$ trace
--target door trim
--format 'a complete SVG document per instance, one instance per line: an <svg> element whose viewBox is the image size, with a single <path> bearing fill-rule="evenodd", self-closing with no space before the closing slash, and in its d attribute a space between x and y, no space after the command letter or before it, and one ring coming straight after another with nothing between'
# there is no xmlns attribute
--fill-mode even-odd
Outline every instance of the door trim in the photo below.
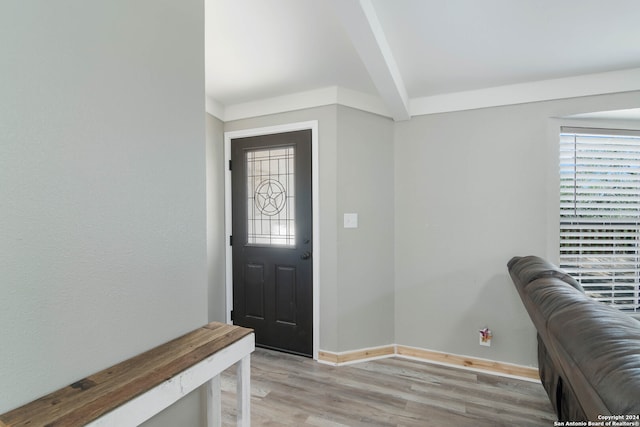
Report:
<svg viewBox="0 0 640 427"><path fill-rule="evenodd" d="M312 262L313 274L312 278L313 304L313 359L318 360L319 345L320 311L320 248L319 215L320 210L319 201L319 167L318 120L272 126L225 132L224 136L225 178L225 224L226 248L225 288L226 300L226 323L231 324L231 311L233 307L233 277L232 248L228 243L232 232L231 183L231 172L227 166L231 158L231 139L274 134L302 130L311 130L312 180L312 193L313 253Z"/></svg>

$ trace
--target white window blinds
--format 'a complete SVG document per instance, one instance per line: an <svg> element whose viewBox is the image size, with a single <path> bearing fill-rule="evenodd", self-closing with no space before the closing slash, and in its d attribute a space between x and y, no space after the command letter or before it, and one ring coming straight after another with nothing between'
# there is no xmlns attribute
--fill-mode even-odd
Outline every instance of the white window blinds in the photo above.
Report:
<svg viewBox="0 0 640 427"><path fill-rule="evenodd" d="M640 312L640 132L603 129L569 128L562 127L560 138L560 267L579 281L587 293L596 299L625 311Z"/></svg>

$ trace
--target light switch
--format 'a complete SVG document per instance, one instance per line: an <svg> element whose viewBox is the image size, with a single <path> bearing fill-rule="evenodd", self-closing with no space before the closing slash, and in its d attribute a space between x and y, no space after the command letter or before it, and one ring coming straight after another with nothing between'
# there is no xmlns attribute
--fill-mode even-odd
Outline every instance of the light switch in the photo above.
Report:
<svg viewBox="0 0 640 427"><path fill-rule="evenodd" d="M344 216L344 228L358 228L358 214L356 213L345 213Z"/></svg>

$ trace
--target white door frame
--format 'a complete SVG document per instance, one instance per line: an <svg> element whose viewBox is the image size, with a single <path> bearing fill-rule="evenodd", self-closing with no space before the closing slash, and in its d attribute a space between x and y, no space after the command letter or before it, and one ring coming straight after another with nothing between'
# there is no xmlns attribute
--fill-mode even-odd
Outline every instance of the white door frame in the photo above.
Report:
<svg viewBox="0 0 640 427"><path fill-rule="evenodd" d="M312 259L313 275L312 279L313 303L313 358L318 361L320 315L319 293L320 285L320 263L319 202L319 171L318 120L281 125L225 132L224 136L225 174L225 233L227 243L232 234L232 211L231 172L227 166L231 159L231 139L264 135L311 129L312 133L312 192L313 254ZM231 324L231 311L233 307L233 276L232 247L226 244L226 322Z"/></svg>

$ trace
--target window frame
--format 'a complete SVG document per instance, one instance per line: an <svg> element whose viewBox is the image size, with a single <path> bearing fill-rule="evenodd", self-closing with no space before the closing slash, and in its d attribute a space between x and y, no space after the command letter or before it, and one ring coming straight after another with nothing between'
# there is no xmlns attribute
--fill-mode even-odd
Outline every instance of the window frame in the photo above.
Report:
<svg viewBox="0 0 640 427"><path fill-rule="evenodd" d="M632 314L640 314L640 130L561 126L558 143L559 173L559 265L580 282L587 294L598 300ZM623 145L613 143L630 143L629 157L621 158L626 151L614 148ZM567 138L573 138L573 148L569 147L571 141L567 142ZM619 182L630 188L618 187Z"/></svg>

